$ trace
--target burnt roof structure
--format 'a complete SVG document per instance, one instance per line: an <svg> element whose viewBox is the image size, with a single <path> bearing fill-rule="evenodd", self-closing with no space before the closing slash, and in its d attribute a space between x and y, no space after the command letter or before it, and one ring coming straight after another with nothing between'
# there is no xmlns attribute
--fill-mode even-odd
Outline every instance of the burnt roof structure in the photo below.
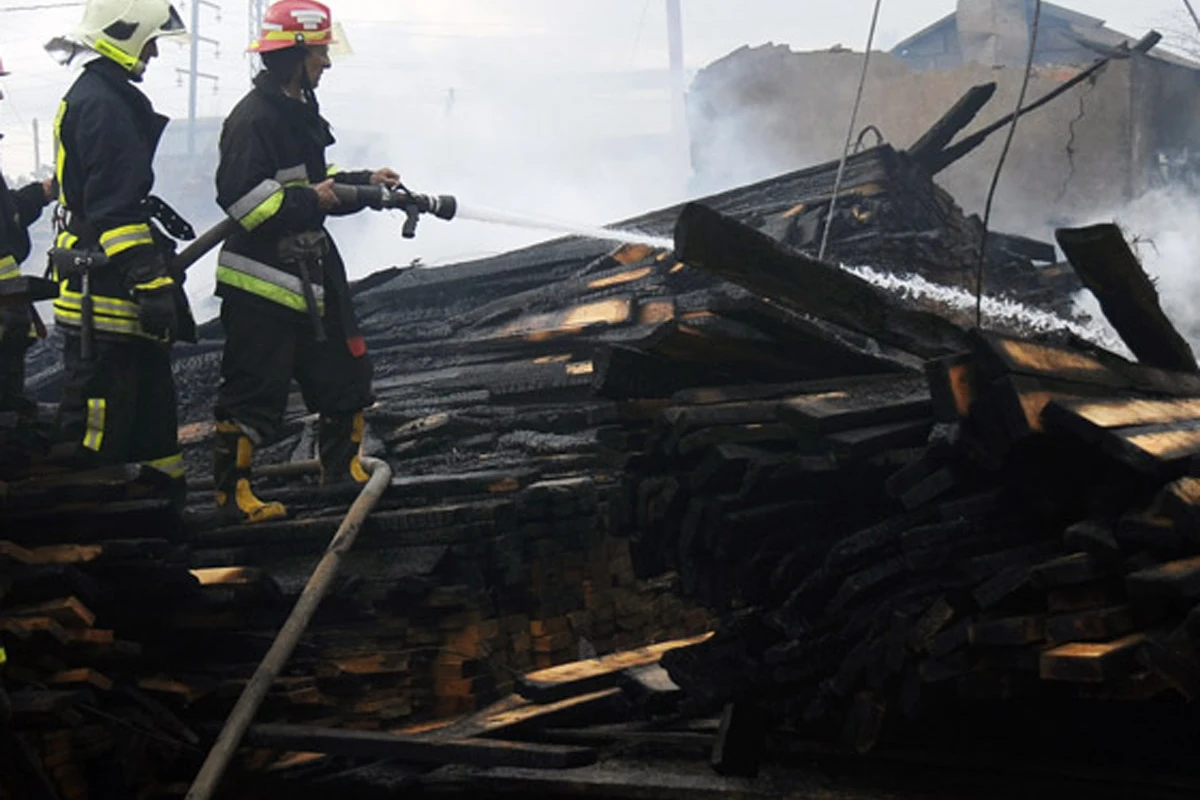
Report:
<svg viewBox="0 0 1200 800"><path fill-rule="evenodd" d="M1107 27L1104 20L1055 4L1043 3L1038 46L1035 56L1035 64L1043 66L1089 66L1098 57L1108 55L1121 46L1130 46L1139 38ZM1032 23L1033 0L1004 0L998 3L993 0L967 0L958 4L958 9L905 39L891 49L890 53L915 68L923 70L957 69L972 60L970 50L963 46L964 21L976 7L986 6L988 12L998 5L1018 27ZM1199 70L1200 64L1164 51L1157 51L1153 57L1169 63ZM988 66L1021 66L1025 55L1021 53L1019 63L993 63Z"/></svg>

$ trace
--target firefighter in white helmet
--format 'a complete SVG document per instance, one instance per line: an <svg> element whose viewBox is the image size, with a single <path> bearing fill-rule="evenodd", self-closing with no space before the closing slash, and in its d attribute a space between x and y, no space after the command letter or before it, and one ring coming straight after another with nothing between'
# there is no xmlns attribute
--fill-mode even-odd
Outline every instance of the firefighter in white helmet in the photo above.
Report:
<svg viewBox="0 0 1200 800"><path fill-rule="evenodd" d="M32 247L27 228L37 220L54 195L53 179L48 179L11 192L0 175L0 282L20 277L20 265L30 254ZM0 412L15 412L27 420L36 417L36 406L24 397L25 354L29 346L44 330L32 323L35 318L33 308L26 306L0 308ZM9 75L0 59L0 77ZM5 96L0 90L0 101Z"/></svg>
<svg viewBox="0 0 1200 800"><path fill-rule="evenodd" d="M173 498L182 501L184 469L177 437L177 413L169 350L172 341L194 336L194 326L181 285L182 275L172 275L169 266L175 238L190 238L190 227L161 200L152 195L154 154L169 119L156 113L147 97L135 86L158 51L157 39L186 33L180 16L168 0L88 0L83 19L72 35L46 45L52 53L65 53L64 61L90 58L62 101L55 123L59 201L67 213L55 244L98 259L88 273L89 296L80 270L59 269L60 297L54 304L56 323L63 329L66 384L58 419L65 439L77 446L81 460L90 465L139 463L167 479Z"/></svg>

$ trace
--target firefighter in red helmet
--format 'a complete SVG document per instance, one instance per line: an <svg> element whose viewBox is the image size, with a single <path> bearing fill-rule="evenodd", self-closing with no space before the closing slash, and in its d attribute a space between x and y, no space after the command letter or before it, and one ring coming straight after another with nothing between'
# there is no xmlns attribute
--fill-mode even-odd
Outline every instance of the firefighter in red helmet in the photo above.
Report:
<svg viewBox="0 0 1200 800"><path fill-rule="evenodd" d="M27 228L37 220L54 195L53 179L31 184L11 192L0 175L0 281L19 278L20 264L29 256L32 247ZM25 352L37 336L37 329L34 325L31 306L0 307L0 412L15 412L28 419L36 416L36 407L24 397ZM0 77L9 75L0 59ZM0 101L5 96L0 91Z"/></svg>
<svg viewBox="0 0 1200 800"><path fill-rule="evenodd" d="M355 320L344 263L324 226L325 217L362 210L339 204L333 183L396 186L400 176L391 169L342 173L326 163L325 149L335 142L328 123L320 116L316 93L323 73L331 67L332 22L329 8L312 0L280 0L266 10L261 35L248 50L260 54L264 67L252 89L231 112L222 129L216 186L219 205L241 225L219 254L216 292L222 299L221 319L226 338L215 416L217 425L214 464L218 508L226 522L261 522L286 516L283 504L258 500L249 483L254 449L272 439L280 428L293 378L298 382L308 408L318 413L322 485L367 481L359 457L364 425L362 411L372 403L372 366Z"/></svg>

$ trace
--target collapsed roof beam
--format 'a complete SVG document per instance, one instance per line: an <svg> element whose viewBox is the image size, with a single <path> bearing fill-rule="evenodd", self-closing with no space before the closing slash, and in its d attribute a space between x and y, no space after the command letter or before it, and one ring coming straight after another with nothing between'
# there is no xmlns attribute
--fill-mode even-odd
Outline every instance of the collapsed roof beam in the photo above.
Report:
<svg viewBox="0 0 1200 800"><path fill-rule="evenodd" d="M1049 103L1095 75L1116 58L1126 58L1135 53L1147 54L1163 39L1162 34L1152 30L1146 36L1129 48L1121 47L1119 53L1099 60L1090 67L1024 108L1018 113L1023 116L1036 110ZM972 152L985 142L991 135L1006 128L1018 114L1010 113L997 121L957 143L923 160L923 163L932 175L936 175Z"/></svg>

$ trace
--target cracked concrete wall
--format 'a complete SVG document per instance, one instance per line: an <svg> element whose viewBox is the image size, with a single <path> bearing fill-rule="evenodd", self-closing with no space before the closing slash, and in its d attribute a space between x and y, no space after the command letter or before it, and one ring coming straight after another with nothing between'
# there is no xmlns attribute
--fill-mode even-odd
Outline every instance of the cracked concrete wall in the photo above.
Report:
<svg viewBox="0 0 1200 800"><path fill-rule="evenodd" d="M1194 72L1149 59L1114 61L1103 72L1022 120L1000 184L993 218L998 227L1045 237L1053 226L1106 219L1147 184L1147 163L1167 139L1196 135L1195 126L1179 125L1161 133L1164 103L1180 107L1185 96L1195 97ZM793 52L783 44L741 49L699 72L689 92L688 108L696 191L720 188L839 158L862 66L862 54L847 51ZM966 132L974 131L1013 111L1024 70L973 65L942 71L916 71L888 53L873 53L858 128L875 125L889 142L900 148L909 146L972 86L996 80L997 94ZM936 178L969 213L982 213L988 186L1003 143L1003 131ZM1029 87L1028 100L1036 99L1077 73L1073 68L1037 68Z"/></svg>

